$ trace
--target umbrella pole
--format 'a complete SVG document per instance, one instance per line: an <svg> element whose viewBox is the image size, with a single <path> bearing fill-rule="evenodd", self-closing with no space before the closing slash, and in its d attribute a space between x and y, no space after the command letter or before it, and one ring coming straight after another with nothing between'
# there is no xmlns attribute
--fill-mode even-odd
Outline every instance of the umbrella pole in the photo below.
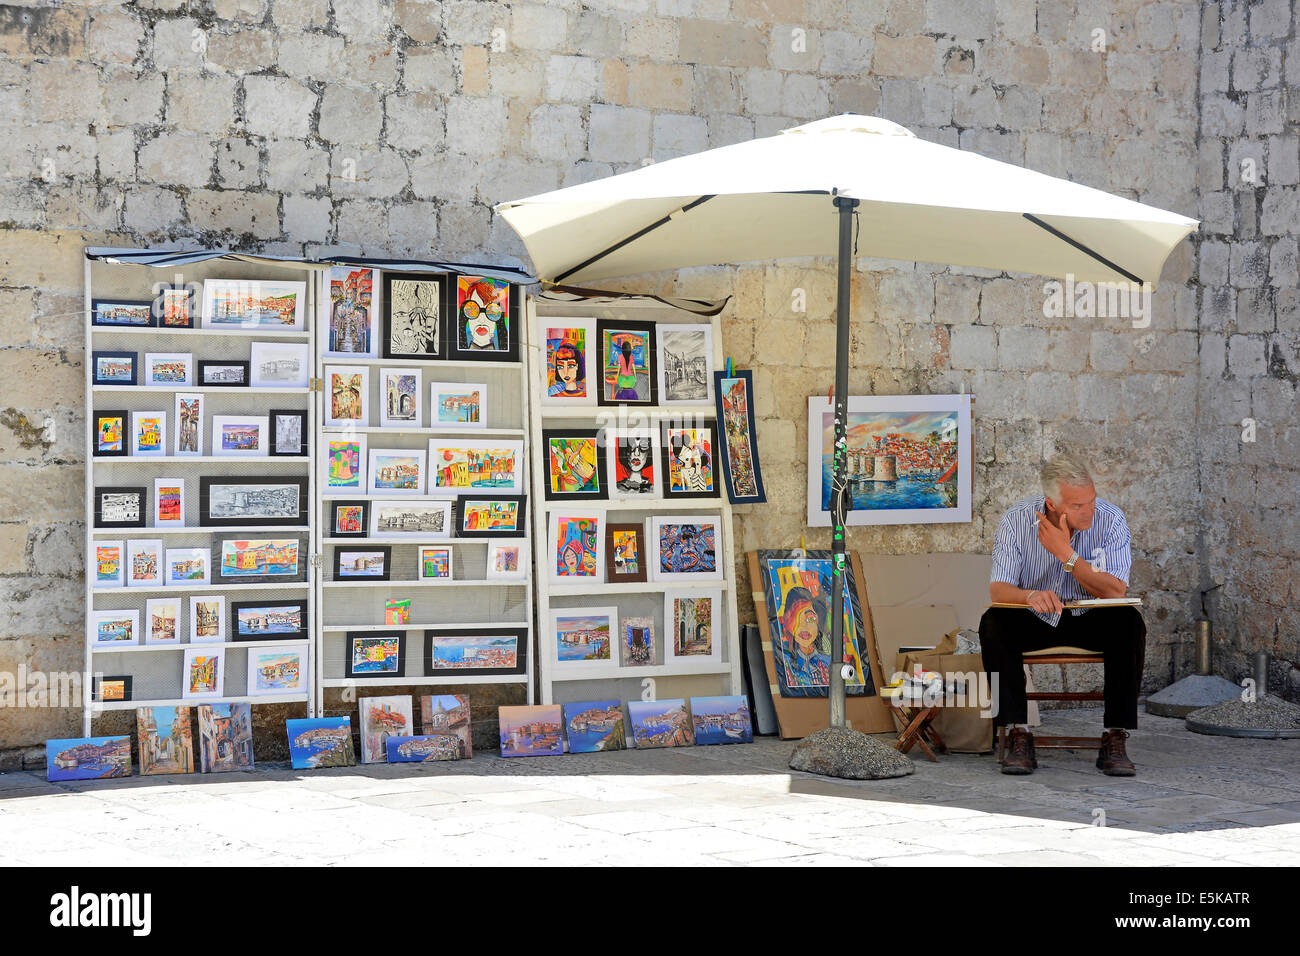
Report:
<svg viewBox="0 0 1300 956"><path fill-rule="evenodd" d="M851 238L854 212L860 200L835 195L833 202L838 211L838 224L836 361L834 400L834 437L831 498L832 551L831 659L829 693L829 727L842 728L847 727L845 679L843 675L844 645L843 629L846 581L846 550L845 527L848 507L846 418L847 414L851 278L853 266Z"/></svg>

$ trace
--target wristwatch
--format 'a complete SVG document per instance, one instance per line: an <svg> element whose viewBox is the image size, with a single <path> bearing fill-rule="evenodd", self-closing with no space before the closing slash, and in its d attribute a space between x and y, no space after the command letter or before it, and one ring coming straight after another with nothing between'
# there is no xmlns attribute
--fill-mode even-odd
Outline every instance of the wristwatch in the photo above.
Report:
<svg viewBox="0 0 1300 956"><path fill-rule="evenodd" d="M1068 573L1072 573L1074 567L1080 556L1077 552L1072 552L1069 561L1064 564L1064 568Z"/></svg>

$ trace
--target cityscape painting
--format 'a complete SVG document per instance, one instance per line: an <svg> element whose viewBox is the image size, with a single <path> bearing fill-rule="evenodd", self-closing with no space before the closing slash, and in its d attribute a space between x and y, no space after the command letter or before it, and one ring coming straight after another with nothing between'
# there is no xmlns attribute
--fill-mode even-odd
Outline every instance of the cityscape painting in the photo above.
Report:
<svg viewBox="0 0 1300 956"><path fill-rule="evenodd" d="M131 748L129 736L124 735L67 739L51 739L46 741L47 781L52 782L87 780L131 776Z"/></svg>
<svg viewBox="0 0 1300 956"><path fill-rule="evenodd" d="M499 712L500 753L502 757L514 757L564 755L563 719L560 705L541 705L501 706Z"/></svg>

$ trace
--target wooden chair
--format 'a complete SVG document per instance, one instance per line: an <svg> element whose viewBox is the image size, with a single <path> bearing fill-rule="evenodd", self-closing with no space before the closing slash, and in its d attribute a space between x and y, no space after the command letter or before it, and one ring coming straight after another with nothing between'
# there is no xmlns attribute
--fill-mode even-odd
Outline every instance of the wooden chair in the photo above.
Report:
<svg viewBox="0 0 1300 956"><path fill-rule="evenodd" d="M1059 646L1023 653L1024 664L1104 664L1103 653L1071 646ZM1050 749L1097 749L1101 747L1102 736L1081 737L1042 735L1035 733L1033 737L1035 748ZM1028 701L1101 701L1105 698L1103 692L1032 691L1025 694ZM999 764L1003 763L1007 736L1007 727L998 726L997 760Z"/></svg>

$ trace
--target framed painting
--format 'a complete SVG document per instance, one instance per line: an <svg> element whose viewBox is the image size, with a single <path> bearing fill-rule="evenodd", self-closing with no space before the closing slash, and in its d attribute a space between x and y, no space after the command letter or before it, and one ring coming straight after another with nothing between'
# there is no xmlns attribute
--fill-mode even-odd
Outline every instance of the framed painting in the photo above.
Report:
<svg viewBox="0 0 1300 956"><path fill-rule="evenodd" d="M528 627L484 625L480 628L437 628L425 630L425 676L465 676L472 675L495 676L516 675L525 674L528 642Z"/></svg>
<svg viewBox="0 0 1300 956"><path fill-rule="evenodd" d="M91 311L91 325L101 327L134 328L148 328L157 325L152 302L103 299L92 300Z"/></svg>
<svg viewBox="0 0 1300 956"><path fill-rule="evenodd" d="M565 429L544 429L542 441L547 459L547 483L545 487L545 500L604 500L608 498L607 473L605 455L600 443L601 429L563 428Z"/></svg>
<svg viewBox="0 0 1300 956"><path fill-rule="evenodd" d="M132 776L131 741L129 734L98 737L46 740L47 781L54 782L102 779Z"/></svg>
<svg viewBox="0 0 1300 956"><path fill-rule="evenodd" d="M657 498L661 495L659 477L661 471L657 464L658 455L655 449L656 439L654 431L648 428L605 428L605 444L608 460L608 474L612 476L609 496L616 499Z"/></svg>
<svg viewBox="0 0 1300 956"><path fill-rule="evenodd" d="M344 501L336 500L328 503L330 520L328 536L337 538L364 537L368 535L368 518L369 502L365 500Z"/></svg>
<svg viewBox="0 0 1300 956"><path fill-rule="evenodd" d="M256 388L273 388L284 389L308 387L311 368L309 346L305 343L265 342L253 341L251 345L250 374L250 386Z"/></svg>
<svg viewBox="0 0 1300 956"><path fill-rule="evenodd" d="M367 435L356 435L351 437L327 437L322 461L324 472L322 478L323 491L327 494L346 492L361 494L367 491L366 474L368 444Z"/></svg>
<svg viewBox="0 0 1300 956"><path fill-rule="evenodd" d="M360 266L343 265L331 267L325 276L326 292L322 301L324 312L321 322L326 334L324 353L325 357L378 357L377 332L380 291L376 282L376 269Z"/></svg>
<svg viewBox="0 0 1300 956"><path fill-rule="evenodd" d="M138 357L137 352L97 350L92 352L93 372L93 386L137 386L138 371L137 366Z"/></svg>
<svg viewBox="0 0 1300 956"><path fill-rule="evenodd" d="M133 686L133 675L93 675L92 694L92 701L98 703L127 702L132 700Z"/></svg>
<svg viewBox="0 0 1300 956"><path fill-rule="evenodd" d="M719 457L729 501L739 504L763 504L766 500L759 463L753 397L752 373L748 370L737 370L730 373L719 371L715 373L714 390L716 398L717 420L721 424L722 440Z"/></svg>
<svg viewBox="0 0 1300 956"><path fill-rule="evenodd" d="M848 461L845 520L847 525L884 525L918 523L962 523L971 522L971 395L880 396L849 396L846 427ZM832 404L823 396L809 397L808 525L830 526L834 433Z"/></svg>
<svg viewBox="0 0 1300 956"><path fill-rule="evenodd" d="M561 704L547 705L507 705L499 707L499 729L500 753L502 757L554 756L564 754L563 718Z"/></svg>
<svg viewBox="0 0 1300 956"><path fill-rule="evenodd" d="M613 406L624 404L651 405L656 403L657 395L656 365L654 345L655 325L649 322L629 322L601 318L597 324L600 388L597 394L598 405Z"/></svg>
<svg viewBox="0 0 1300 956"><path fill-rule="evenodd" d="M148 599L146 603L144 622L144 636L146 645L168 644L174 645L180 643L182 605L179 597L168 597Z"/></svg>
<svg viewBox="0 0 1300 956"><path fill-rule="evenodd" d="M702 662L721 663L721 647L723 639L720 631L722 596L721 589L697 589L665 590L664 601L664 622L668 630L665 659L668 664L683 660Z"/></svg>
<svg viewBox="0 0 1300 956"><path fill-rule="evenodd" d="M449 582L453 580L453 548L446 546L420 546L417 550L417 580L432 583Z"/></svg>
<svg viewBox="0 0 1300 956"><path fill-rule="evenodd" d="M391 567L391 546L359 547L336 546L334 550L334 559L333 572L335 580L382 581L390 581Z"/></svg>
<svg viewBox="0 0 1300 956"><path fill-rule="evenodd" d="M128 455L129 427L128 411L123 410L95 410L93 424L94 457L124 457Z"/></svg>
<svg viewBox="0 0 1300 956"><path fill-rule="evenodd" d="M722 523L720 515L689 515L667 516L657 515L650 518L649 564L652 580L662 582L685 581L721 581L722 575L719 553L722 545Z"/></svg>
<svg viewBox="0 0 1300 956"><path fill-rule="evenodd" d="M131 457L164 457L167 453L167 413L163 411L132 411L132 434Z"/></svg>
<svg viewBox="0 0 1300 956"><path fill-rule="evenodd" d="M406 631L394 630L390 631L348 631L345 637L345 677L370 679L401 678L404 672L405 664Z"/></svg>
<svg viewBox="0 0 1300 956"><path fill-rule="evenodd" d="M324 370L325 408L323 424L330 427L343 427L350 426L364 427L369 425L368 405L369 395L369 368L364 366L326 366Z"/></svg>
<svg viewBox="0 0 1300 956"><path fill-rule="evenodd" d="M604 513L595 511L576 511L567 509L552 511L548 517L548 557L551 579L558 584L588 584L601 582L604 560L604 541L601 524L604 520Z"/></svg>
<svg viewBox="0 0 1300 956"><path fill-rule="evenodd" d="M306 410L288 409L270 409L269 414L271 434L270 455L302 457L308 455L307 424L307 414Z"/></svg>
<svg viewBox="0 0 1300 956"><path fill-rule="evenodd" d="M351 729L351 716L297 719L287 719L285 723L292 769L305 770L333 767L351 767L356 765L356 761Z"/></svg>
<svg viewBox="0 0 1300 956"><path fill-rule="evenodd" d="M645 543L644 525L640 523L617 523L607 522L605 532L606 583L642 583L647 581L648 561Z"/></svg>
<svg viewBox="0 0 1300 956"><path fill-rule="evenodd" d="M289 280L208 279L203 282L203 293L201 323L203 329L251 329L288 332L303 332L305 328L306 282Z"/></svg>
<svg viewBox="0 0 1300 956"><path fill-rule="evenodd" d="M519 323L520 295L518 290L506 281L482 276L456 275L456 309L450 332L451 358L470 361L519 362Z"/></svg>
<svg viewBox="0 0 1300 956"><path fill-rule="evenodd" d="M226 598L222 595L191 595L189 601L189 641L194 644L227 642L226 617Z"/></svg>
<svg viewBox="0 0 1300 956"><path fill-rule="evenodd" d="M175 395L175 416L177 424L174 452L175 456L202 456L202 426L205 402L202 394L179 394Z"/></svg>
<svg viewBox="0 0 1300 956"><path fill-rule="evenodd" d="M182 698L187 700L221 698L224 678L224 648L187 647L184 651L182 690Z"/></svg>
<svg viewBox="0 0 1300 956"><path fill-rule="evenodd" d="M763 599L780 697L827 697L831 658L832 551L800 551L762 550L757 553ZM845 567L844 662L853 668L846 682L846 693L852 696L873 695L875 691L865 646L867 635L853 566Z"/></svg>
<svg viewBox="0 0 1300 956"><path fill-rule="evenodd" d="M154 302L157 327L168 330L193 329L199 310L196 300L196 289L194 285L171 285L164 283L159 283L154 286L156 297Z"/></svg>
<svg viewBox="0 0 1300 956"><path fill-rule="evenodd" d="M423 496L425 489L426 453L425 449L385 449L369 448L367 492L372 495Z"/></svg>
<svg viewBox="0 0 1300 956"><path fill-rule="evenodd" d="M168 548L165 552L165 587L191 587L206 586L210 583L211 551L205 548Z"/></svg>
<svg viewBox="0 0 1300 956"><path fill-rule="evenodd" d="M394 737L410 737L415 729L412 697L408 696L370 697L358 699L358 705L362 763L387 762L387 740Z"/></svg>
<svg viewBox="0 0 1300 956"><path fill-rule="evenodd" d="M467 492L513 494L524 493L522 473L523 466L522 441L500 440L474 440L433 438L429 440L429 473L428 494L433 496L442 495L458 495Z"/></svg>
<svg viewBox="0 0 1300 956"><path fill-rule="evenodd" d="M662 423L661 430L663 473L663 494L665 498L695 499L720 497L717 470L717 438L716 423L712 420L704 420L692 424Z"/></svg>
<svg viewBox="0 0 1300 956"><path fill-rule="evenodd" d="M304 477L268 478L228 476L200 476L200 524L204 527L306 525L308 521L308 479Z"/></svg>
<svg viewBox="0 0 1300 956"><path fill-rule="evenodd" d="M180 478L159 477L154 479L153 488L154 527L184 527L186 508L185 481Z"/></svg>
<svg viewBox="0 0 1300 956"><path fill-rule="evenodd" d="M199 704L196 709L199 734L200 769L202 773L229 772L254 769L253 737L251 718L251 706L246 702L222 702L211 704Z"/></svg>
<svg viewBox="0 0 1300 956"><path fill-rule="evenodd" d="M125 541L95 541L91 573L94 589L113 588L120 588L125 586L128 561Z"/></svg>
<svg viewBox="0 0 1300 956"><path fill-rule="evenodd" d="M542 405L571 406L595 406L600 379L594 374L594 361L596 354L595 321L589 318L547 318L543 322L543 327L546 391L541 399Z"/></svg>
<svg viewBox="0 0 1300 956"><path fill-rule="evenodd" d="M233 642L275 641L299 639L307 640L309 636L307 625L308 609L306 600L265 600L230 602L230 635Z"/></svg>
<svg viewBox="0 0 1300 956"><path fill-rule="evenodd" d="M637 749L654 749L693 745L692 723L684 699L668 699L655 701L632 700L627 703L631 720L634 742Z"/></svg>
<svg viewBox="0 0 1300 956"><path fill-rule="evenodd" d="M92 610L91 616L94 633L93 645L97 647L138 646L140 642L140 610L134 609Z"/></svg>
<svg viewBox="0 0 1300 956"><path fill-rule="evenodd" d="M264 457L269 454L270 434L269 416L225 415L213 415L211 449L214 457Z"/></svg>
<svg viewBox="0 0 1300 956"><path fill-rule="evenodd" d="M655 665L658 655L655 622L653 618L648 616L622 617L620 627L622 651L621 662L623 667L634 667Z"/></svg>
<svg viewBox="0 0 1300 956"><path fill-rule="evenodd" d="M146 516L149 492L146 487L95 487L94 492L94 528L142 528L146 526Z"/></svg>
<svg viewBox="0 0 1300 956"><path fill-rule="evenodd" d="M422 403L423 395L421 370L408 368L381 368L379 375L380 401L379 406L379 423L381 427L404 429L418 429L423 427Z"/></svg>
<svg viewBox="0 0 1300 956"><path fill-rule="evenodd" d="M470 698L465 695L434 694L421 696L421 728L424 735L450 736L456 741L458 757L464 760L473 756L471 724Z"/></svg>
<svg viewBox="0 0 1300 956"><path fill-rule="evenodd" d="M465 494L455 501L456 537L476 538L491 537L516 537L526 533L527 495L480 497Z"/></svg>
<svg viewBox="0 0 1300 956"><path fill-rule="evenodd" d="M144 385L169 388L194 386L194 361L192 353L146 353L144 361Z"/></svg>
<svg viewBox="0 0 1300 956"><path fill-rule="evenodd" d="M137 708L137 740L140 759L140 771L142 775L183 774L194 773L194 763L190 708L186 706L148 706Z"/></svg>
<svg viewBox="0 0 1300 956"><path fill-rule="evenodd" d="M485 580L510 581L526 581L529 571L529 557L530 551L525 540L503 540L490 543L488 547L485 576Z"/></svg>
<svg viewBox="0 0 1300 956"><path fill-rule="evenodd" d="M434 382L430 384L430 427L438 429L476 429L485 428L487 424L487 385L482 383Z"/></svg>
<svg viewBox="0 0 1300 956"><path fill-rule="evenodd" d="M564 703L562 708L569 753L588 753L620 750L627 749L622 704L617 700Z"/></svg>
<svg viewBox="0 0 1300 956"><path fill-rule="evenodd" d="M692 717L694 738L696 746L744 743L753 743L753 728L747 697L743 695L693 697L688 700Z"/></svg>
<svg viewBox="0 0 1300 956"><path fill-rule="evenodd" d="M618 664L613 640L618 633L618 608L614 606L597 607L550 608L549 622L555 657L552 663L561 671L581 670L584 674L590 671L594 676L616 670Z"/></svg>
<svg viewBox="0 0 1300 956"><path fill-rule="evenodd" d="M253 698L274 696L307 695L309 688L310 667L308 645L302 644L268 647L250 647L247 652L247 672L246 695Z"/></svg>
<svg viewBox="0 0 1300 956"><path fill-rule="evenodd" d="M213 542L214 563L220 583L268 583L306 580L306 562L301 539L294 537L269 539L225 538Z"/></svg>
<svg viewBox="0 0 1300 956"><path fill-rule="evenodd" d="M370 536L378 538L403 537L448 538L452 534L454 504L452 500L435 501L417 500L406 501L398 500L373 500L370 507Z"/></svg>
<svg viewBox="0 0 1300 956"><path fill-rule="evenodd" d="M446 347L442 324L449 277L438 273L401 272L386 271L381 274L383 311L382 340L382 355L386 358L435 360L446 358Z"/></svg>
<svg viewBox="0 0 1300 956"><path fill-rule="evenodd" d="M156 588L165 586L164 573L164 551L161 539L142 539L134 538L127 541L126 583L128 587L139 587Z"/></svg>
<svg viewBox="0 0 1300 956"><path fill-rule="evenodd" d="M200 359L197 363L197 384L201 386L214 387L249 387L250 362L245 360L206 360Z"/></svg>
<svg viewBox="0 0 1300 956"><path fill-rule="evenodd" d="M706 324L660 324L656 326L659 365L658 370L659 403L666 406L681 405L712 405L714 400L714 374L712 325Z"/></svg>

